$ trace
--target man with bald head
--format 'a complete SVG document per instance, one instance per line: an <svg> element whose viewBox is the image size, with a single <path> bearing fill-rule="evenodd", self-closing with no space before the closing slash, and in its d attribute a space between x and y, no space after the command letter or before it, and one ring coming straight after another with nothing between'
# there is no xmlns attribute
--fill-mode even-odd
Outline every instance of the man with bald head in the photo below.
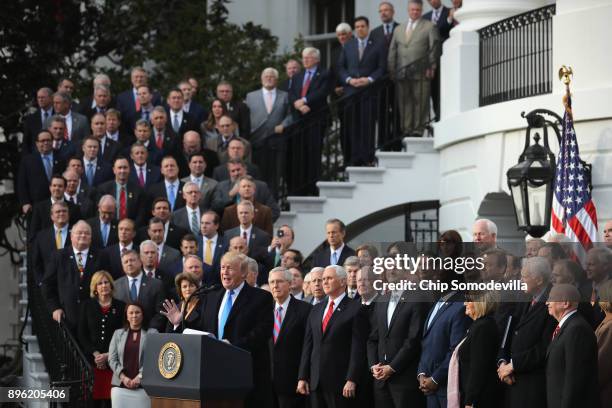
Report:
<svg viewBox="0 0 612 408"><path fill-rule="evenodd" d="M182 140L182 148L181 153L175 155L179 168L179 178L186 178L190 173L190 168L189 163L191 156L202 152L202 140L200 134L193 130L189 130L184 133Z"/></svg>
<svg viewBox="0 0 612 408"><path fill-rule="evenodd" d="M553 332L552 338L546 354L546 385L547 407L551 408L564 407L600 407L598 381L598 349L596 337L591 327L577 310L580 297L578 290L574 285L566 284L558 284L552 288L547 302L548 312L559 322Z"/></svg>
<svg viewBox="0 0 612 408"><path fill-rule="evenodd" d="M365 367L361 364L363 356L361 342L357 335L357 316L360 310L360 302L354 302L346 296L347 274L343 267L338 265L332 265L325 268L323 274L323 288L328 300L314 306L308 319L298 379L297 392L303 395L310 395L314 407L348 407L356 396L363 371Z"/></svg>
<svg viewBox="0 0 612 408"><path fill-rule="evenodd" d="M201 304L201 319L198 325L200 329L213 334L220 339L250 352L253 360L253 371L254 389L246 396L245 407L250 408L268 407L272 406L270 393L271 387L271 377L269 345L273 332L273 300L270 293L250 286L245 282L247 273L247 263L244 255L233 252L228 252L221 258L221 288L207 294L205 299ZM182 319L180 311L172 302L164 302L165 315L174 326L178 327Z"/></svg>
<svg viewBox="0 0 612 408"><path fill-rule="evenodd" d="M54 254L46 270L42 283L42 290L53 319L58 322L64 321L71 330L75 330L79 317L79 304L90 297L90 281L93 274L102 268L97 250L91 247L92 239L92 229L86 222L81 220L74 225L70 234L70 244Z"/></svg>
<svg viewBox="0 0 612 408"><path fill-rule="evenodd" d="M118 242L116 212L116 199L111 195L103 195L98 202L98 215L89 219L86 222L91 226L92 232L92 246L97 249L102 249L115 244Z"/></svg>

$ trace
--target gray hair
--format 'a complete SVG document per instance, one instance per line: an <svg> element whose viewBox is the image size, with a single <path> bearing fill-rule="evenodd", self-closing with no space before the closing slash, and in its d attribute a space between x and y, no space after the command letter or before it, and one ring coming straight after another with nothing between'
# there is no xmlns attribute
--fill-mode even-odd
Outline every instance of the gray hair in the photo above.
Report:
<svg viewBox="0 0 612 408"><path fill-rule="evenodd" d="M66 123L66 122L65 118L58 114L54 114L51 118L49 123L56 122L60 122L64 124Z"/></svg>
<svg viewBox="0 0 612 408"><path fill-rule="evenodd" d="M279 76L279 73L277 69L270 67L266 67L262 72L262 76L268 73L270 73L274 75L277 80Z"/></svg>
<svg viewBox="0 0 612 408"><path fill-rule="evenodd" d="M587 254L594 254L595 258L597 259L599 263L606 264L612 266L612 250L608 248L604 247L596 247L589 250Z"/></svg>
<svg viewBox="0 0 612 408"><path fill-rule="evenodd" d="M52 96L54 92L51 88L47 87L43 87L39 89L38 92L43 91L47 93L47 96Z"/></svg>
<svg viewBox="0 0 612 408"><path fill-rule="evenodd" d="M291 271L287 268L280 266L276 267L269 271L269 275L268 276L274 272L280 272L283 274L283 278L288 282L291 282L293 278Z"/></svg>
<svg viewBox="0 0 612 408"><path fill-rule="evenodd" d="M145 246L149 245L154 247L156 251L158 251L158 247L156 243L153 241L149 239L140 243L139 247L139 251L141 252L143 251Z"/></svg>
<svg viewBox="0 0 612 408"><path fill-rule="evenodd" d="M338 33L347 33L352 32L352 28L351 27L348 23L344 22L342 22L336 26L335 32Z"/></svg>
<svg viewBox="0 0 612 408"><path fill-rule="evenodd" d="M550 281L551 273L551 268L550 264L546 258L542 257L532 257L530 258L525 258L523 261L523 266L531 277L540 277L546 283Z"/></svg>
<svg viewBox="0 0 612 408"><path fill-rule="evenodd" d="M62 98L63 101L68 103L72 103L72 99L70 95L64 92L58 92L60 91L53 93L53 98L57 97L55 96Z"/></svg>
<svg viewBox="0 0 612 408"><path fill-rule="evenodd" d="M322 272L326 269L322 267L314 267L310 270L309 274L315 273Z"/></svg>
<svg viewBox="0 0 612 408"><path fill-rule="evenodd" d="M183 190L188 187L193 186L195 186L197 189L197 191L200 191L200 187L197 183L190 181L189 181L185 183L183 187Z"/></svg>
<svg viewBox="0 0 612 408"><path fill-rule="evenodd" d="M259 272L259 267L257 261L247 256L245 261L248 270L253 272L256 274L260 273Z"/></svg>
<svg viewBox="0 0 612 408"><path fill-rule="evenodd" d="M81 226L85 226L89 231L91 235L92 232L92 229L90 225L84 220L79 220L73 225L72 230L73 232L77 227Z"/></svg>
<svg viewBox="0 0 612 408"><path fill-rule="evenodd" d="M349 256L345 261L343 265L345 268L349 266L354 267L352 266L361 267L361 263L359 258L356 256Z"/></svg>
<svg viewBox="0 0 612 408"><path fill-rule="evenodd" d="M96 75L93 80L94 90L97 85L103 85L110 86L111 82L110 77L107 75L102 73Z"/></svg>
<svg viewBox="0 0 612 408"><path fill-rule="evenodd" d="M202 259L197 255L193 254L189 254L184 257L183 264L188 260L190 259L194 259L201 263L202 263Z"/></svg>
<svg viewBox="0 0 612 408"><path fill-rule="evenodd" d="M163 106L156 106L153 108L153 112L164 113L162 114L167 115L166 111Z"/></svg>
<svg viewBox="0 0 612 408"><path fill-rule="evenodd" d="M134 127L135 129L139 127L140 126L145 126L150 130L151 130L151 126L149 122L147 120L143 119L140 119L136 121Z"/></svg>
<svg viewBox="0 0 612 408"><path fill-rule="evenodd" d="M486 225L488 233L497 235L498 229L496 224L492 221L488 219L484 218L480 218L475 221L475 223L480 222L484 222Z"/></svg>
<svg viewBox="0 0 612 408"><path fill-rule="evenodd" d="M113 205L116 206L116 198L109 194L105 194L107 195L103 195L98 202L98 206L100 206L107 202L112 202Z"/></svg>
<svg viewBox="0 0 612 408"><path fill-rule="evenodd" d="M302 53L302 57L308 55L312 55L318 60L316 61L320 61L320 52L317 48L313 47L307 47L303 49Z"/></svg>
<svg viewBox="0 0 612 408"><path fill-rule="evenodd" d="M323 269L325 270L330 269L334 269L338 278L342 278L346 279L347 278L347 274L345 268L339 265L328 265L328 266Z"/></svg>

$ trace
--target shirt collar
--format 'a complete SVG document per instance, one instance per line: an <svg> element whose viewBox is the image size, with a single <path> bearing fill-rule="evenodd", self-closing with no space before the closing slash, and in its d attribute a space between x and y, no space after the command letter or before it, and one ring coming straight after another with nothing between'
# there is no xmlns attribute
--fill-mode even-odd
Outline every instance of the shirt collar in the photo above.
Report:
<svg viewBox="0 0 612 408"><path fill-rule="evenodd" d="M136 277L131 277L126 275L130 283L131 283L132 280L135 280L138 285L144 275L142 269Z"/></svg>
<svg viewBox="0 0 612 408"><path fill-rule="evenodd" d="M82 256L82 259L86 259L89 251L89 248L87 248L83 250L80 251L73 247L73 251L75 258L77 257L77 253L79 253L80 252Z"/></svg>
<svg viewBox="0 0 612 408"><path fill-rule="evenodd" d="M278 304L278 302L275 302L275 310L278 309L279 306L282 307L284 312L286 312L287 309L291 299L291 295L289 295L285 301L281 304Z"/></svg>
<svg viewBox="0 0 612 408"><path fill-rule="evenodd" d="M164 180L166 187L169 187L167 186L172 185L176 187L180 184L180 180L177 178L175 181L171 182L166 179L164 179ZM178 193L177 191L176 193Z"/></svg>
<svg viewBox="0 0 612 408"><path fill-rule="evenodd" d="M560 329L563 325L569 318L570 317L577 312L577 309L575 309L565 314L559 322L558 325Z"/></svg>
<svg viewBox="0 0 612 408"><path fill-rule="evenodd" d="M131 242L126 246L124 246L120 243L119 242L120 251L124 250L122 249L131 250L133 247L133 241Z"/></svg>
<svg viewBox="0 0 612 408"><path fill-rule="evenodd" d="M252 222L248 229L244 229L242 225L240 225L240 233L242 237L243 232L245 232L247 233L247 237L251 237L250 236L253 226Z"/></svg>
<svg viewBox="0 0 612 408"><path fill-rule="evenodd" d="M240 292L243 288L245 284L245 281L243 281L239 286L233 289L234 293L234 299L238 296ZM226 294L229 294L229 290L226 289Z"/></svg>
<svg viewBox="0 0 612 408"><path fill-rule="evenodd" d="M342 292L337 298L333 299L334 305L334 311L342 301L346 295L346 292ZM326 309L329 308L329 305L332 300L331 298L328 298L327 302L327 306Z"/></svg>

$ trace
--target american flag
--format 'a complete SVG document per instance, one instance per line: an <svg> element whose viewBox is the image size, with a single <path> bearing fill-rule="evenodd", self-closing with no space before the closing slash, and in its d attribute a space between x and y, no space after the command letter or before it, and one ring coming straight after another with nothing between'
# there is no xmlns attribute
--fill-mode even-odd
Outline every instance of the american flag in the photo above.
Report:
<svg viewBox="0 0 612 408"><path fill-rule="evenodd" d="M557 233L565 234L571 241L580 243L582 245L576 245L574 249L579 259L584 262L586 252L597 239L597 220L596 209L591 197L590 182L590 173L580 159L578 145L571 112L566 111L563 120L563 130L555 177L555 182L552 213L552 230ZM568 106L571 106L571 101L568 96Z"/></svg>

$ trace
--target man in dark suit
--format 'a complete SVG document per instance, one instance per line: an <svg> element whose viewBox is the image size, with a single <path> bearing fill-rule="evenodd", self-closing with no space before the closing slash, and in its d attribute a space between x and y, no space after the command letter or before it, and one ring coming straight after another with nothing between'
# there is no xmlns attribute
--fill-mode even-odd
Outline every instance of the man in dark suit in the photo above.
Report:
<svg viewBox="0 0 612 408"><path fill-rule="evenodd" d="M251 202L247 201L242 201L239 205L239 209L244 209L239 220L240 221L240 225L234 228L224 231L224 239L229 247L229 241L234 237L239 236L245 239L249 250L248 253L250 257L259 261L263 261L267 252L267 246L270 241L271 237L270 235L253 224L254 214L254 208Z"/></svg>
<svg viewBox="0 0 612 408"><path fill-rule="evenodd" d="M246 397L245 407L249 408L272 407L271 384L271 363L269 345L273 332L273 299L269 293L260 289L252 287L245 282L247 271L247 262L244 255L230 252L223 256L221 263L221 278L222 288L209 293L202 299L200 308L201 314L200 329L214 334L218 339L222 339L237 347L242 348L250 352L252 357L254 388ZM164 307L167 317L174 326L178 327L182 318L180 310L174 305L165 302Z"/></svg>
<svg viewBox="0 0 612 408"><path fill-rule="evenodd" d="M118 110L114 108L110 108L105 113L107 133L107 137L119 143L122 150L130 146L135 140L133 133L135 129L126 130L122 124L121 114Z"/></svg>
<svg viewBox="0 0 612 408"><path fill-rule="evenodd" d="M534 408L546 406L546 378L545 367L546 351L552 336L556 322L549 314L545 303L552 287L550 283L551 269L545 258L539 257L525 258L521 274L521 279L527 286L526 291L529 301L518 304L516 309L516 315L511 316L516 323L511 324L508 334L500 349L498 360L498 375L501 381L508 385L505 390L505 406L509 408Z"/></svg>
<svg viewBox="0 0 612 408"><path fill-rule="evenodd" d="M130 168L129 181L140 186L142 189L146 190L153 185L157 183L161 180L161 169L156 165L148 163L148 151L146 146L140 142L135 142L130 148L130 153L131 163Z"/></svg>
<svg viewBox="0 0 612 408"><path fill-rule="evenodd" d="M419 388L419 383L415 377L421 352L421 340L427 304L413 301L405 291L393 291L384 295L375 304L372 320L372 328L368 343L368 364L375 380L374 385L374 394L377 407L425 407L425 399ZM389 282L399 282L402 276L398 273L387 273L386 277Z"/></svg>
<svg viewBox="0 0 612 408"><path fill-rule="evenodd" d="M321 167L320 165L322 144L329 114L327 102L327 98L333 84L329 72L320 66L320 52L317 48L308 47L303 50L302 55L304 71L292 77L292 86L289 92L289 101L293 108L294 121L304 124L308 123L302 134L290 141L288 148L288 155L295 159L288 168L287 180L290 195L305 195L317 193L315 182L319 180Z"/></svg>
<svg viewBox="0 0 612 408"><path fill-rule="evenodd" d="M120 93L117 97L117 108L121 113L125 125L128 125L130 118L136 117L136 112L141 110L141 105L138 96L138 89L139 87L147 84L148 78L146 71L141 67L133 67L131 73L131 78L132 88ZM161 100L160 95L156 92L152 94L152 104L156 106L161 104Z"/></svg>
<svg viewBox="0 0 612 408"><path fill-rule="evenodd" d="M432 10L423 15L423 19L430 21L437 27L440 37L440 50L442 50L442 44L449 38L453 20L449 18L450 9L442 5L442 0L429 0ZM436 66L435 72L431 82L431 94L436 120L439 120L440 116L440 65L439 62Z"/></svg>
<svg viewBox="0 0 612 408"><path fill-rule="evenodd" d="M176 159L171 156L167 156L162 159L161 166L161 172L163 176L163 180L160 182L151 186L148 191L149 197L153 199L161 197L167 199L170 204L170 209L172 212L185 206L185 201L182 195L182 190L184 183L178 178L179 174L179 171Z"/></svg>
<svg viewBox="0 0 612 408"><path fill-rule="evenodd" d="M339 73L340 81L344 87L344 95L349 96L359 93L359 96L355 96L343 106L344 112L344 125L350 127L347 133L348 137L345 141L346 148L343 153L349 165L364 165L372 163L374 159L374 128L376 120L376 109L378 105L377 90L368 89L374 82L379 80L386 73L386 51L383 44L370 38L369 33L369 20L365 17L361 16L356 18L354 23L356 35L344 45L339 60Z"/></svg>
<svg viewBox="0 0 612 408"><path fill-rule="evenodd" d="M37 149L35 144L37 136L42 129L46 119L54 115L52 97L53 91L47 87L43 87L38 90L36 96L36 100L38 107L36 111L25 116L23 122L23 131L24 135L23 140L23 153L28 154L33 152Z"/></svg>
<svg viewBox="0 0 612 408"><path fill-rule="evenodd" d="M249 107L243 102L238 100L234 100L233 89L232 85L226 81L222 81L217 85L216 94L217 98L224 103L229 114L233 121L237 123L239 131L239 135L245 139L249 138L251 131L250 114Z"/></svg>
<svg viewBox="0 0 612 408"><path fill-rule="evenodd" d="M301 67L300 62L294 59L289 59L285 65L285 70L287 78L286 80L282 81L278 87L281 91L289 92L292 86L293 77L301 71Z"/></svg>
<svg viewBox="0 0 612 408"><path fill-rule="evenodd" d="M167 271L172 277L174 277L185 270L183 265L189 255L198 255L198 238L194 235L192 233L188 233L181 238L180 245L179 249L182 256L176 261L172 264L168 266Z"/></svg>
<svg viewBox="0 0 612 408"><path fill-rule="evenodd" d="M218 233L220 221L219 215L215 212L210 210L202 214L200 225L200 232L198 246L198 255L203 261L203 284L210 285L216 283L220 283L219 272L220 274L220 263L222 255L227 252L228 244L222 236Z"/></svg>
<svg viewBox="0 0 612 408"><path fill-rule="evenodd" d="M179 167L179 177L182 179L190 174L189 162L190 158L193 154L205 154L202 150L202 136L196 131L190 130L185 132L182 139L182 145L178 147L173 156L177 159L177 163Z"/></svg>
<svg viewBox="0 0 612 408"><path fill-rule="evenodd" d="M139 119L134 126L135 142L133 143L142 143L146 148L148 153L147 158L148 156L147 163L150 164L159 165L163 157L163 150L158 148L152 135L151 125L145 119ZM129 147L124 149L124 155L129 155ZM165 110L163 114L165 116Z"/></svg>
<svg viewBox="0 0 612 408"><path fill-rule="evenodd" d="M176 275L170 271L165 269L161 269L158 265L158 248L154 241L147 239L140 244L139 249L140 258L142 265L143 274L150 278L160 280L164 286L168 299L178 299L174 279ZM181 258L181 270L177 273L179 273L184 271Z"/></svg>
<svg viewBox="0 0 612 408"><path fill-rule="evenodd" d="M109 138L106 131L106 119L104 113L95 113L91 119L91 133L100 143L100 147L98 155L99 159L108 164L113 163L114 159L119 155L121 149L119 143Z"/></svg>
<svg viewBox="0 0 612 408"><path fill-rule="evenodd" d="M305 406L305 397L295 393L307 321L312 307L307 303L297 300L290 295L290 283L292 279L291 273L285 267L276 267L269 272L268 281L272 295L275 301L273 334L271 343L272 363L272 377L275 405L281 408L297 408Z"/></svg>
<svg viewBox="0 0 612 408"><path fill-rule="evenodd" d="M68 207L67 203L62 201L57 201L51 207L50 213L52 222L51 226L38 232L37 237L31 247L31 262L36 284L40 285L44 277L45 271L49 265L54 253L70 245L70 239Z"/></svg>
<svg viewBox="0 0 612 408"><path fill-rule="evenodd" d="M126 218L118 222L118 243L108 246L103 250L102 250L104 269L110 272L114 280L121 278L124 274L121 262L121 254L133 249L138 250L134 244L134 240L136 233L135 225L134 221L128 218Z"/></svg>
<svg viewBox="0 0 612 408"><path fill-rule="evenodd" d="M381 25L373 29L370 34L370 38L375 41L380 42L385 44L385 48L388 49L395 27L399 25L394 19L394 7L392 3L385 1L380 3L378 11L381 21Z"/></svg>
<svg viewBox="0 0 612 408"><path fill-rule="evenodd" d="M176 249L180 247L180 241L183 236L189 232L189 230L185 230L171 222L171 218L170 205L167 199L163 197L154 198L151 208L151 213L152 217L160 219L164 225L164 242L171 247ZM137 233L137 244L149 238L148 229L148 224L139 229ZM144 222L148 223L148 220Z"/></svg>
<svg viewBox="0 0 612 408"><path fill-rule="evenodd" d="M326 267L323 273L323 288L329 299L314 306L308 318L298 379L297 391L303 395L311 395L312 406L325 408L348 407L351 399L355 398L358 388L362 384L364 367L359 352L363 352L358 346L359 341L356 337L356 318L360 311L360 303L350 300L346 295L346 273L343 267L336 265Z"/></svg>
<svg viewBox="0 0 612 408"><path fill-rule="evenodd" d="M18 199L23 213L26 214L31 210L34 203L44 200L50 196L48 185L53 174L60 171L60 163L54 156L52 148L52 136L47 130L43 130L37 135L36 144L36 150L31 154L26 155L21 160L18 173L17 188Z"/></svg>
<svg viewBox="0 0 612 408"><path fill-rule="evenodd" d="M247 202L251 203L254 212L252 221L254 225L263 230L271 236L273 227L272 217L272 213L270 208L254 200L256 186L255 181L250 175L242 177L239 181L239 192L241 199L240 203L229 206L225 208L222 219L222 229L227 230L235 227L241 224L241 217L246 216L245 211L250 209L242 208L243 204Z"/></svg>
<svg viewBox="0 0 612 408"><path fill-rule="evenodd" d="M99 185L97 189L99 198L104 195L109 195L114 196L117 204L117 210L116 219L121 220L126 218L130 218L138 225L143 225L144 216L143 207L146 200L144 190L139 187L136 183L129 181L129 176L130 170L129 161L124 157L120 156L115 159L113 166L113 171L115 179Z"/></svg>
<svg viewBox="0 0 612 408"><path fill-rule="evenodd" d="M30 242L35 238L37 233L41 230L49 227L53 224L50 217L52 204L59 201L64 201L64 193L66 185L66 181L61 175L54 175L51 179L48 189L49 189L51 197L33 205L32 216L29 225L29 236ZM68 201L69 215L69 223L72 225L82 218L78 207Z"/></svg>
<svg viewBox="0 0 612 408"><path fill-rule="evenodd" d="M51 134L53 138L53 154L59 161L63 169L64 168L68 160L77 154L77 144L65 139L66 123L64 118L60 115L53 115L48 123L49 123L48 130Z"/></svg>
<svg viewBox="0 0 612 408"><path fill-rule="evenodd" d="M182 91L178 88L174 88L168 93L167 102L168 123L166 129L167 132L174 137L178 144L182 143L184 132L191 131L196 131L199 129L199 125L191 115L183 110L184 102L184 97Z"/></svg>
<svg viewBox="0 0 612 408"><path fill-rule="evenodd" d="M250 150L250 143L242 138L233 138L228 143L226 153L224 156L220 157L222 163L215 167L213 171L213 178L218 181L222 181L230 178L230 176L227 164L230 160L239 160L244 161L247 168L247 173L255 178L259 178L259 167L256 165L249 162Z"/></svg>
<svg viewBox="0 0 612 408"><path fill-rule="evenodd" d="M91 244L94 249L103 249L118 242L117 227L117 223L115 219L116 209L116 203L114 197L111 195L105 195L100 198L98 202L98 215L87 220L87 222L90 226L92 231L92 242Z"/></svg>
<svg viewBox="0 0 612 408"><path fill-rule="evenodd" d="M71 246L67 246L55 253L43 279L42 288L48 307L52 314L53 319L58 322L65 321L70 329L75 330L79 317L79 304L83 301L90 298L90 281L93 274L100 269L100 262L97 251L91 247L91 229L85 221L79 221L71 230Z"/></svg>
<svg viewBox="0 0 612 408"><path fill-rule="evenodd" d="M97 84L99 85L95 85L94 90L93 99L87 100L83 100L83 104L81 107L81 113L91 120L94 114L98 113L105 114L109 109L113 108L110 86L102 84Z"/></svg>
<svg viewBox="0 0 612 408"><path fill-rule="evenodd" d="M417 370L420 390L425 394L428 408L446 407L447 401L447 384L448 368L451 356L458 343L465 337L470 323L469 318L465 315L464 298L462 292L448 291L442 295L432 307L425 320L423 335L421 343L421 355Z"/></svg>
<svg viewBox="0 0 612 408"><path fill-rule="evenodd" d="M195 183L199 186L201 194L200 201L200 207L205 210L211 209L213 197L218 182L215 180L204 175L207 165L203 152L198 152L190 155L188 161L189 175L181 179L184 182L191 181Z"/></svg>
<svg viewBox="0 0 612 408"><path fill-rule="evenodd" d="M76 171L72 169L68 169L63 174L63 176L66 181L66 188L64 192L64 200L78 207L79 209L81 219L87 219L95 215L96 207L95 200L95 196L86 184L81 182L81 178Z"/></svg>
<svg viewBox="0 0 612 408"><path fill-rule="evenodd" d="M65 135L66 139L75 143L84 139L89 133L90 128L88 119L83 115L71 109L72 99L68 94L61 92L56 92L53 96L53 108L56 114L61 115L66 121L66 131ZM45 123L43 123L43 128L48 128L51 119L47 118Z"/></svg>
<svg viewBox="0 0 612 408"><path fill-rule="evenodd" d="M291 247L294 241L295 237L293 229L288 225L285 224L280 226L269 244L267 256L265 264L269 270L275 267L280 266L283 253Z"/></svg>
<svg viewBox="0 0 612 408"><path fill-rule="evenodd" d="M121 257L122 266L125 276L116 280L115 284L114 297L126 303L131 302L139 302L143 307L145 321L149 323L149 326L154 328L161 332L165 331L166 324L166 320L159 312L166 296L163 283L159 280L145 275L142 270L142 264L138 252L132 249L124 252Z"/></svg>
<svg viewBox="0 0 612 408"><path fill-rule="evenodd" d="M100 140L93 136L89 136L84 139L82 147L83 155L84 172L82 180L91 187L96 187L107 181L112 180L113 176L112 166L104 161L99 159L98 157L100 149Z"/></svg>
<svg viewBox="0 0 612 408"><path fill-rule="evenodd" d="M197 102L198 101L193 100L194 92L193 86L187 80L183 80L178 84L178 88L180 89L183 94L184 100L183 110L191 116L194 120L198 128L207 117L208 113L204 107Z"/></svg>
<svg viewBox="0 0 612 408"><path fill-rule="evenodd" d="M181 258L181 253L176 249L168 245L164 239L165 231L163 220L156 217L154 217L149 220L147 232L148 234L148 238L156 244L158 248L158 264L161 269L168 270L175 262Z"/></svg>
<svg viewBox="0 0 612 408"><path fill-rule="evenodd" d="M312 267L325 267L329 265L343 265L347 257L355 255L355 251L344 243L344 239L346 234L346 226L340 219L331 219L326 222L326 235L327 245L313 254Z"/></svg>
<svg viewBox="0 0 612 408"><path fill-rule="evenodd" d="M577 310L580 299L580 293L574 285L568 284L557 284L552 287L547 303L548 311L558 322L553 334L546 356L546 384L547 408L558 408L583 407L596 408L609 403L600 399L598 380L598 349L597 340L591 326Z"/></svg>

